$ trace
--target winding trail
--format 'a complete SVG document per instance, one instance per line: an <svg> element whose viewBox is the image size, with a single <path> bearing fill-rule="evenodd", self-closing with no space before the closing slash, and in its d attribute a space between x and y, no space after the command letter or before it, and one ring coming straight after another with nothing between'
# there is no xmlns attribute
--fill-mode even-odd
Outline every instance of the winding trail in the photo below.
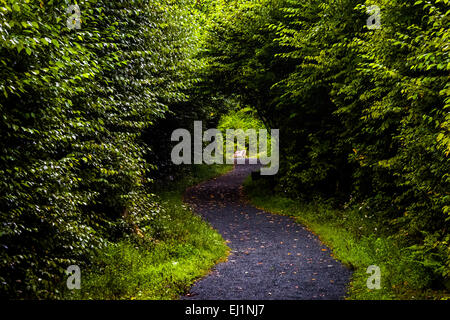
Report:
<svg viewBox="0 0 450 320"><path fill-rule="evenodd" d="M242 195L242 184L245 179L259 165L236 165L232 172L194 187L186 190L185 201L190 205L224 237L232 251L226 262L218 264L209 275L195 283L189 294L180 298L184 300L280 300L343 299L351 272L330 256L330 250L319 241L317 237L295 222L292 218L270 214L254 207L244 201Z"/></svg>

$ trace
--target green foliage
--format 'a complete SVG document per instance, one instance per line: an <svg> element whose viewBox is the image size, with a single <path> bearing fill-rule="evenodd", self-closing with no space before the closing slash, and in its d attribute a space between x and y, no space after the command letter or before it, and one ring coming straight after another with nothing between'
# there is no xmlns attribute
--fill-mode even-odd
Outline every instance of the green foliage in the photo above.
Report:
<svg viewBox="0 0 450 320"><path fill-rule="evenodd" d="M334 205L367 208L376 216L379 227L411 247L412 254L419 263L430 266L430 276L437 279L438 287L449 281L450 268L449 226L450 191L449 75L450 66L449 45L450 13L448 0L416 1L397 0L393 1L332 0L278 1L231 1L232 5L219 11L210 28L208 46L211 85L220 93L237 94L243 103L253 106L268 128L280 128L281 167L276 191L294 198L312 199L316 196L332 198ZM367 26L367 7L376 4L381 8L381 29L369 30Z"/></svg>
<svg viewBox="0 0 450 320"><path fill-rule="evenodd" d="M229 250L221 236L199 217L195 215L182 201L182 194L187 187L231 170L233 166L212 166L200 165L193 168L190 174L186 175L184 179L160 186L157 192L160 205L160 213L147 225L141 225L142 229L147 237L146 240L137 238L115 244L111 244L105 248L98 251L87 271L82 274L82 287L80 291L66 291L64 298L73 299L141 299L162 300L176 299L187 291L196 279L205 275L214 264L225 258Z"/></svg>
<svg viewBox="0 0 450 320"><path fill-rule="evenodd" d="M244 109L232 110L227 114L221 117L218 125L218 129L225 133L227 129L232 129L236 130L241 129L243 130L254 129L256 130L265 129L264 124L259 120L255 114L254 110L250 108L242 108Z"/></svg>
<svg viewBox="0 0 450 320"><path fill-rule="evenodd" d="M222 132L224 139L223 143L224 145L224 150L226 150L226 142L227 130L232 129L237 131L242 130L242 132L249 130L256 130L257 135L260 130L267 129L263 123L257 116L255 112L252 108L248 107L243 109L232 110L227 114L223 115L220 119L217 128ZM247 155L249 155L248 151L249 141L248 137L246 137L245 145L240 145L240 144L237 138L234 142L234 150L247 150ZM270 135L267 143L270 147ZM233 157L233 155L225 155L225 157ZM257 156L260 156L259 152Z"/></svg>
<svg viewBox="0 0 450 320"><path fill-rule="evenodd" d="M115 241L131 233L137 224L143 224L152 220L158 209L154 199L146 190L148 173L156 162L145 162L144 157L148 147L142 143L140 137L143 131L168 110L169 105L186 99L183 91L192 85L193 61L189 59L196 51L195 39L188 36L195 25L184 2L144 0L136 1L109 1L95 0L77 1L81 11L81 29L69 29L66 24L69 1L33 1L1 0L0 5L0 151L0 247L0 296L14 298L55 298L61 293L54 286L64 280L64 271L71 263L82 266L92 258L92 250L104 247L108 241Z"/></svg>
<svg viewBox="0 0 450 320"><path fill-rule="evenodd" d="M436 262L423 263L424 259L418 259L417 252L408 247L407 243L399 241L395 237L389 236L387 230L380 229L379 217L366 208L348 208L344 210L335 209L322 199L307 203L274 194L272 189L264 180L252 181L248 179L245 183L245 191L254 205L268 211L293 217L300 223L319 236L321 240L331 248L334 256L349 268L353 269L353 276L347 294L347 299L366 300L395 299L432 299L449 298L448 292L444 290L430 290L440 278L433 272L436 268ZM370 275L365 272L370 265L378 265L381 270L381 290L368 290L367 281Z"/></svg>
<svg viewBox="0 0 450 320"><path fill-rule="evenodd" d="M448 0L411 1L405 0L304 0L171 0L77 1L81 11L81 29L69 29L67 25L69 0L0 0L0 297L55 298L61 295L55 284L62 283L67 265L78 264L82 267L94 258L95 252L143 231L149 236L161 207L148 188L153 180L180 179L189 169L175 166L169 160L170 134L176 128L191 128L194 120L202 120L208 128L215 127L223 115L222 125L253 125L280 130L281 166L275 190L290 197L310 200L319 195L332 200L333 205L364 209L376 217L377 228L410 249L400 252L430 271L428 286L440 286L450 281L449 215L450 211L450 132L449 35L450 13ZM381 29L369 30L366 25L368 5L381 7ZM243 113L229 114L236 104L252 108L262 123L256 123ZM125 262L129 257L118 249L107 249ZM120 244L126 253L132 251L127 244ZM349 210L356 220L360 218L356 210Z"/></svg>

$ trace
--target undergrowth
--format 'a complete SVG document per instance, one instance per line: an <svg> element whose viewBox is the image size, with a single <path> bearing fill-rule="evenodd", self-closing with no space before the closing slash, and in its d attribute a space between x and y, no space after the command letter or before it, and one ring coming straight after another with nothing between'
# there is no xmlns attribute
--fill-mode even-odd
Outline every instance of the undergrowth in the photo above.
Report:
<svg viewBox="0 0 450 320"><path fill-rule="evenodd" d="M413 250L406 245L404 240L389 235L388 231L375 219L376 215L363 208L350 208L339 210L334 208L323 200L319 200L308 203L287 198L273 192L266 180L253 181L249 177L244 184L245 192L252 204L264 210L278 214L294 217L296 221L304 225L332 249L334 257L353 270L353 274L346 298L355 300L408 299L448 299L450 295L442 287L443 283L436 283L439 279L434 276L429 267L417 259ZM371 274L366 273L368 267L374 265L381 268L381 290L370 290L367 286L367 281ZM440 290L434 289L441 286Z"/></svg>
<svg viewBox="0 0 450 320"><path fill-rule="evenodd" d="M181 294L185 293L195 280L204 275L217 263L226 258L229 249L220 235L198 216L193 213L182 201L183 192L187 187L229 171L232 166L210 166L203 165L195 167L181 180L160 186L155 189L160 203L160 211L148 228L150 235L146 233L142 235L123 240L117 243L111 243L97 253L88 271L82 270L81 285L81 290L67 291L66 298L75 299L113 299L166 300L177 299Z"/></svg>

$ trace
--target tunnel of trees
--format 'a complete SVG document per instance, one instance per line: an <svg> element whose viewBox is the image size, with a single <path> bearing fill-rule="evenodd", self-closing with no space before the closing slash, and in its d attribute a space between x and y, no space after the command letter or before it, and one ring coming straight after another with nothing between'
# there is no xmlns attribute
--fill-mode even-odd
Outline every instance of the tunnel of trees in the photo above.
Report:
<svg viewBox="0 0 450 320"><path fill-rule="evenodd" d="M64 298L65 272L68 265L90 266L97 253L124 242L150 250L159 241L164 205L157 196L157 185L189 175L191 168L173 165L170 160L171 134L177 128L192 128L194 120L200 120L209 128L216 127L224 115L246 109L266 127L280 129L280 170L271 187L275 193L306 202L324 201L334 208L354 208L353 215L372 216L378 232L401 244L427 276L422 289L450 289L450 30L450 0L413 1L409 0L116 0L0 0L0 296L12 298ZM367 8L372 5L381 7L381 24L379 29L369 29ZM79 15L68 7L75 4L80 8Z"/></svg>

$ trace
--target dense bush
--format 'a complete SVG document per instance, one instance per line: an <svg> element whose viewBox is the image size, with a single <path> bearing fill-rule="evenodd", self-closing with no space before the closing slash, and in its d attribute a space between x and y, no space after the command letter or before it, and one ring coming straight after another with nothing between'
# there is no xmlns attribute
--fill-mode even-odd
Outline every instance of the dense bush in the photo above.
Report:
<svg viewBox="0 0 450 320"><path fill-rule="evenodd" d="M191 128L194 120L203 120L205 128L212 128L237 100L243 108L252 107L267 129L280 129L281 164L277 190L290 197L310 199L317 195L333 199L334 204L362 208L373 213L381 230L410 250L413 257L439 280L450 277L449 217L450 211L450 162L449 1L364 0L194 0L77 0L81 12L80 29L75 28L69 0L1 0L0 8L0 296L50 298L61 296L56 284L64 285L64 270L71 264L88 264L95 250L132 234L150 237L153 216L161 210L147 187L152 179L171 178L184 168L174 168L169 159L171 131L178 128ZM381 7L381 29L369 30L366 24L370 4Z"/></svg>
<svg viewBox="0 0 450 320"><path fill-rule="evenodd" d="M223 238L205 221L183 203L182 196L186 188L232 170L232 166L214 165L194 165L189 167L191 171L181 179L170 183L159 181L152 187L157 190L159 201L161 205L160 212L142 231L146 234L152 236L155 241L146 241L140 238L128 239L98 250L87 269L83 269L81 290L65 290L64 299L164 299L176 299L181 295L185 294L192 284L200 277L205 275L214 264L226 258L229 250Z"/></svg>
<svg viewBox="0 0 450 320"><path fill-rule="evenodd" d="M421 264L431 268L435 278L450 277L449 217L450 195L449 72L450 68L449 41L450 12L447 0L417 1L396 0L391 1L330 0L284 1L262 0L258 1L224 1L210 27L208 47L211 83L219 93L239 94L243 104L253 106L269 128L280 128L281 167L277 190L294 197L311 198L318 195L335 198L336 203L367 208L377 216L378 223L391 235L411 246ZM378 5L381 9L381 29L371 30L367 27L369 5Z"/></svg>
<svg viewBox="0 0 450 320"><path fill-rule="evenodd" d="M1 212L0 247L0 296L49 298L59 296L54 284L64 285L63 272L69 265L87 263L91 251L121 237L152 218L157 206L145 189L146 180L152 163L146 163L143 158L147 148L141 141L141 133L168 110L168 105L184 100L183 90L190 85L191 56L195 45L189 30L195 26L183 1L126 0L122 1L87 0L78 2L81 13L81 29L70 29L66 22L73 13L66 13L71 1L27 1L7 0L0 3L0 131L0 204Z"/></svg>

